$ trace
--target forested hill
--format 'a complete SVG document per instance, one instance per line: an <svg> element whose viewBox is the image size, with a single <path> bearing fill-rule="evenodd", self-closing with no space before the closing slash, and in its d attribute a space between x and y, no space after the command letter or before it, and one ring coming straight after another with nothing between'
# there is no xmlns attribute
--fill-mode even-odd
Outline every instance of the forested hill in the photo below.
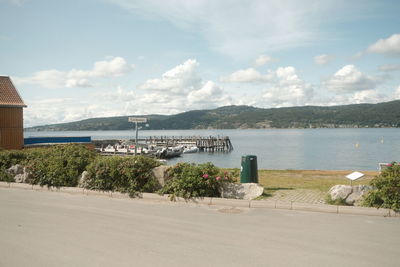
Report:
<svg viewBox="0 0 400 267"><path fill-rule="evenodd" d="M400 127L400 100L375 104L359 104L327 107L315 106L294 107L265 109L246 106L227 106L209 110L195 110L173 115L153 115L137 116L139 117L148 117L148 129L158 130L163 129L234 129L239 128L243 129L250 128L321 128L348 127ZM75 122L47 125L28 128L25 130L38 131L60 131L83 130L124 130L131 129L135 126L127 120L129 116L119 116L121 117L93 118Z"/></svg>

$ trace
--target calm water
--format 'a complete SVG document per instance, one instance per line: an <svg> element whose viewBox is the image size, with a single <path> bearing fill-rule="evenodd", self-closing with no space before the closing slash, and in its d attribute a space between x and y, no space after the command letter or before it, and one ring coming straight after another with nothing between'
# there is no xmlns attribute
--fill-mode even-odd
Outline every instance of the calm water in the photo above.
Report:
<svg viewBox="0 0 400 267"><path fill-rule="evenodd" d="M240 167L241 155L256 155L258 160L258 168L269 169L318 169L341 170L376 170L379 162L400 161L400 129L387 129L277 129L255 130L168 130L158 131L148 130L139 132L139 136L143 137L152 136L210 136L225 135L229 136L234 147L233 151L229 153L214 153L202 152L194 154L186 154L179 158L169 160L169 165L178 162L194 162L198 163L211 162L220 167ZM94 139L134 139L134 130L130 131L80 131L58 132L24 132L25 137L42 136L90 136Z"/></svg>

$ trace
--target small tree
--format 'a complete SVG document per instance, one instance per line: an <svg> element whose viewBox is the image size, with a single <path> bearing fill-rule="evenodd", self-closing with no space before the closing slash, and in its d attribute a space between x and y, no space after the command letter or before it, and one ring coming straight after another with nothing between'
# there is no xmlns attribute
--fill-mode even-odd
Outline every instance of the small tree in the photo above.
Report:
<svg viewBox="0 0 400 267"><path fill-rule="evenodd" d="M384 169L381 174L375 177L371 182L371 185L375 188L367 194L364 200L364 206L370 206L380 208L388 208L396 210L400 210L400 163L393 162Z"/></svg>

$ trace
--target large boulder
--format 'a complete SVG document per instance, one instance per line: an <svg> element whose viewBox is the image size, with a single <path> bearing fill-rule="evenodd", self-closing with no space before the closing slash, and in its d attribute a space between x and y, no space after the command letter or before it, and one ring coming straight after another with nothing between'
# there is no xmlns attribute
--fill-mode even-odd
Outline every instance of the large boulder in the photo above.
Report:
<svg viewBox="0 0 400 267"><path fill-rule="evenodd" d="M340 199L341 199L345 200L346 204L351 205L355 205L357 206L361 204L363 197L368 191L372 189L372 187L371 186L363 185L352 186L346 185L335 185L329 190L329 194L330 196L333 201Z"/></svg>
<svg viewBox="0 0 400 267"><path fill-rule="evenodd" d="M83 171L81 175L79 176L78 181L78 187L85 188L87 184L87 180L89 177L89 173L87 171Z"/></svg>
<svg viewBox="0 0 400 267"><path fill-rule="evenodd" d="M18 174L23 174L24 172L24 167L22 165L18 164L11 166L8 170L7 168L7 173L11 175L12 176L14 176Z"/></svg>
<svg viewBox="0 0 400 267"><path fill-rule="evenodd" d="M25 175L23 174L18 174L14 176L14 181L17 183L24 183L26 179L25 180Z"/></svg>
<svg viewBox="0 0 400 267"><path fill-rule="evenodd" d="M357 206L361 204L362 198L368 191L372 189L372 187L371 186L363 185L359 185L357 186L353 186L352 189L353 190L351 194L346 198L346 203L349 205L355 205Z"/></svg>
<svg viewBox="0 0 400 267"><path fill-rule="evenodd" d="M262 195L264 190L264 187L256 183L246 183L242 184L228 183L224 183L222 184L221 193L221 197L225 198L229 198L240 199L250 200Z"/></svg>
<svg viewBox="0 0 400 267"><path fill-rule="evenodd" d="M17 164L12 166L8 169L6 171L14 180L17 183L25 183L26 181L30 176L30 174L25 167L19 164Z"/></svg>
<svg viewBox="0 0 400 267"><path fill-rule="evenodd" d="M152 172L154 176L157 180L161 186L164 186L167 181L171 179L172 178L168 176L168 170L170 167L171 166L162 165L153 169Z"/></svg>
<svg viewBox="0 0 400 267"><path fill-rule="evenodd" d="M335 185L328 192L330 196L333 201L340 199L341 199L345 200L353 191L352 186L346 185Z"/></svg>

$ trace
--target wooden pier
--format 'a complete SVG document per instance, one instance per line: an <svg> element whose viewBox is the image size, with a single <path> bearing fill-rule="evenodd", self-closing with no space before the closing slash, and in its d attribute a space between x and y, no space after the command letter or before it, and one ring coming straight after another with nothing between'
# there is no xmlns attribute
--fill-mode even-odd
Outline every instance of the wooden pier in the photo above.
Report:
<svg viewBox="0 0 400 267"><path fill-rule="evenodd" d="M162 137L150 137L143 139L138 139L143 142L148 146L156 146L167 147L182 146L189 147L194 146L198 147L200 151L207 151L211 152L218 151L229 151L233 150L233 146L228 136L222 136L212 137L214 136L205 137L197 136L185 137L179 136L181 137L171 136L166 136Z"/></svg>
<svg viewBox="0 0 400 267"><path fill-rule="evenodd" d="M178 146L191 147L195 146L199 148L200 151L215 152L228 152L233 150L233 146L228 136L210 136L206 137L198 136L157 136L151 136L144 138L138 138L138 142L140 147L174 147ZM135 140L131 139L132 140L92 140L96 147L101 147L109 145L113 145L117 143L127 143L134 144Z"/></svg>

